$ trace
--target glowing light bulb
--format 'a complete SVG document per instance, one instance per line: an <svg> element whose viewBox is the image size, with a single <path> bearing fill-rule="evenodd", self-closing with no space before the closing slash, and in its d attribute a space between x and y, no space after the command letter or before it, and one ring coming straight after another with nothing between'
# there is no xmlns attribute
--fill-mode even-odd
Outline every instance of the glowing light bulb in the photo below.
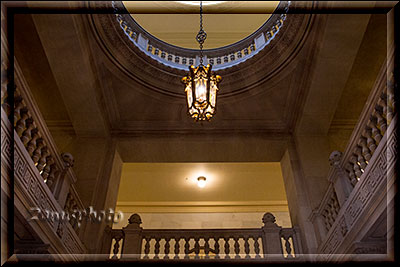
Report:
<svg viewBox="0 0 400 267"><path fill-rule="evenodd" d="M198 182L198 186L201 188L204 188L206 184L206 178L203 176L201 176L197 178Z"/></svg>

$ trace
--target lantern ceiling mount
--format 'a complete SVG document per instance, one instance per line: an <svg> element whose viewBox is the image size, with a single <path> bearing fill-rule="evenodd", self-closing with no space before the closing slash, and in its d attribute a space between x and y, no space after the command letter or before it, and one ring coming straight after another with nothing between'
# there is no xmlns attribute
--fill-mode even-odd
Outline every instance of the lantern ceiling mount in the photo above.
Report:
<svg viewBox="0 0 400 267"><path fill-rule="evenodd" d="M200 1L200 29L196 37L197 42L199 43L200 53L199 65L196 67L192 65L190 66L188 75L182 78L182 81L185 85L185 91L187 99L188 109L188 114L196 121L202 121L206 120L208 121L216 114L216 100L218 89L219 91L218 84L222 80L221 76L215 74L212 70L212 65L208 64L207 66L203 66L203 44L207 37L207 33L203 30L202 1Z"/></svg>

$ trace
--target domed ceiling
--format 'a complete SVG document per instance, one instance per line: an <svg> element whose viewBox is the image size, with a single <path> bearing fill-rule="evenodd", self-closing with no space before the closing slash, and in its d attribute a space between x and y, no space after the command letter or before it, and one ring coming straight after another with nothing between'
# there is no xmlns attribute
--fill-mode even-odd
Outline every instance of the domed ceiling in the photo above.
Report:
<svg viewBox="0 0 400 267"><path fill-rule="evenodd" d="M378 58L375 65L369 63L376 57L384 58L386 54L385 49L377 53L375 37L379 28L385 34L385 19L369 21L370 15L348 16L337 14L326 16L315 14L289 13L281 29L267 47L243 63L217 71L223 77L217 102L217 113L209 123L196 123L188 116L184 88L180 81L188 72L168 66L153 59L132 43L121 28L115 13L93 12L93 14L21 14L17 16L15 49L18 62L22 67L48 125L53 129L66 129L79 136L140 137L134 147L127 145L122 145L124 159L136 162L147 160L160 160L150 157L139 157L135 152L138 148L144 151L151 151L152 147L142 144L140 136L174 136L174 141L165 142L160 137L165 158L174 157L179 161L259 161L280 161L286 140L297 129L313 134L328 132L337 107L358 107L360 111L368 94L363 92L364 99L360 97L362 90L372 88L374 73L365 73L366 66L379 66ZM208 154L210 146L203 146L204 142L215 140L217 135L224 144L223 149ZM191 149L180 150L181 137L201 140L203 142L191 142ZM356 120L359 112L346 113L335 120L339 123L350 116ZM289 8L303 10L301 5L314 5L310 2L293 2ZM99 9L114 10L110 2L97 2ZM338 104L344 89L350 101ZM189 14L197 14L199 9L195 6ZM274 141L265 141L267 136L274 137ZM357 99L351 97L357 87ZM348 77L353 77L354 83L347 82ZM365 28L368 34L363 42ZM240 139L242 135L251 136ZM356 57L358 64L353 64ZM228 160L226 155L233 155Z"/></svg>
<svg viewBox="0 0 400 267"><path fill-rule="evenodd" d="M207 34L207 38L204 44L204 49L210 49L217 48L233 44L247 37L258 29L269 19L279 3L279 1L262 1L264 14L225 14L207 13L210 7L214 10L224 8L230 1L203 1L203 26ZM198 44L195 39L195 37L199 29L199 14L156 14L142 14L144 6L143 1L123 1L124 5L133 18L142 28L155 37L167 43L180 47L194 49L198 49ZM170 1L170 5L174 5L174 8L181 9L186 9L196 7L199 13L199 1ZM240 0L233 3L229 3L230 8L236 8L244 6ZM153 7L153 11L158 6L166 8L165 3L159 3L155 2ZM150 8L148 2L146 8Z"/></svg>

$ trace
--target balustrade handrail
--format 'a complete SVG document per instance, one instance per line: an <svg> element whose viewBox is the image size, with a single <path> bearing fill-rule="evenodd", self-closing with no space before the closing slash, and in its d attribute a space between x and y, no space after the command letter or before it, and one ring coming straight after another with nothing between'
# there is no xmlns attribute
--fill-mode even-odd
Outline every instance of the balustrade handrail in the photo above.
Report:
<svg viewBox="0 0 400 267"><path fill-rule="evenodd" d="M33 122L38 129L41 136L46 144L50 149L50 154L56 159L56 163L60 169L60 170L64 169L64 162L60 154L53 138L49 130L34 98L24 77L21 69L18 63L16 58L14 58L15 82L16 89L15 87L16 92L20 93L24 102L27 106L28 110L33 118ZM67 177L71 180L72 184L76 182L76 177L74 172L71 168L67 168Z"/></svg>
<svg viewBox="0 0 400 267"><path fill-rule="evenodd" d="M62 210L72 213L74 209L83 210L84 206L75 187L76 177L72 167L74 162L72 155L68 153L64 153L60 154L57 147L26 81L17 60L14 57L14 79L15 83L14 94L14 103L10 103L9 99L3 99L4 103L1 108L5 108L6 113L13 112L14 118L14 129L16 134L19 138L34 164L43 180L44 184L49 188ZM70 222L72 227L81 238L82 231L76 222ZM2 92L4 98L8 97L6 92ZM14 104L14 109L9 108L9 104Z"/></svg>
<svg viewBox="0 0 400 267"><path fill-rule="evenodd" d="M200 259L199 255L202 253L206 260L213 256L216 259L228 259L232 258L239 259L260 259L267 258L282 259L299 258L302 251L298 227L288 228L282 228L275 223L275 217L270 213L266 213L263 218L264 226L260 228L248 228L196 229L144 229L140 227L141 219L138 214L133 214L129 219L129 224L125 227L121 229L106 229L104 239L105 251L111 247L111 259L123 259L127 257L132 257L138 259L159 259L160 255L163 255L163 259L188 259L193 256L196 259ZM230 244L230 239L235 244ZM161 240L165 241L161 246ZM173 242L173 247L169 243ZM220 245L221 242L225 244Z"/></svg>
<svg viewBox="0 0 400 267"><path fill-rule="evenodd" d="M322 243L325 243L327 237L332 234L332 228L337 227L338 222L337 218L343 217L343 209L348 203L349 199L354 197L355 189L360 187L358 185L366 176L370 166L376 158L375 152L384 145L381 141L386 142L385 136L388 129L395 116L394 99L394 76L389 74L389 81L387 78L387 64L383 64L369 96L354 129L344 152L337 151L333 151L329 159L332 166L328 174L327 178L330 184L319 206L310 216L310 220L317 223Z"/></svg>
<svg viewBox="0 0 400 267"><path fill-rule="evenodd" d="M143 236L152 235L180 235L184 236L188 234L201 235L205 235L222 234L226 233L241 234L252 234L261 233L261 228L238 228L240 229L232 228L223 228L221 229L143 229L142 232Z"/></svg>
<svg viewBox="0 0 400 267"><path fill-rule="evenodd" d="M380 101L380 97L387 92L386 82L387 68L386 64L384 64L381 69L373 87L378 89L373 89L366 102L356 125L351 135L348 143L342 157L340 164L342 168L349 159L354 151L355 147L357 146L362 133L370 120L371 115L372 115L377 103Z"/></svg>
<svg viewBox="0 0 400 267"><path fill-rule="evenodd" d="M386 162L387 150L392 150L391 153L394 153L393 148L395 140L393 133L396 126L396 118L390 126L390 131L387 131L377 149L377 153L374 154L370 164L367 167L365 173L370 180L361 179L356 185L347 200L342 206L337 215L337 218L332 225L326 234L326 238L321 243L318 249L318 253L332 255L339 246L340 244L339 240L343 242L343 240L350 231L364 209L363 205L365 205L371 199L374 192L372 188L374 188L376 192L383 193L375 189L376 188L380 187L386 191L386 179L379 179L382 177L374 177L381 175L385 176L389 173L393 173L394 163L394 154L390 162ZM365 194L367 193L360 194L361 189L366 187L367 184L371 185L370 194ZM370 173L373 168L376 171L378 164L382 168L380 174L372 174ZM390 132L390 136L386 135ZM378 161L380 157L382 161Z"/></svg>

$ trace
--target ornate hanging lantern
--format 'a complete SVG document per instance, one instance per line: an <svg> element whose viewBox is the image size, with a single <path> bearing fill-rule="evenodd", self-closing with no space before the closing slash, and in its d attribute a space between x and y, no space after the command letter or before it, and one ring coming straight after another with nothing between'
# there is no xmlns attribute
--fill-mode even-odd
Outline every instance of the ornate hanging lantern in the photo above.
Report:
<svg viewBox="0 0 400 267"><path fill-rule="evenodd" d="M199 66L195 67L192 64L189 68L189 72L188 76L183 77L182 81L185 85L185 90L187 98L188 110L189 115L196 121L210 120L216 112L216 100L218 89L219 91L218 85L222 78L211 71L212 65L208 64L207 66L203 66L203 44L207 36L206 32L203 30L202 19L202 1L200 1L200 30L196 37L200 48L200 62Z"/></svg>

